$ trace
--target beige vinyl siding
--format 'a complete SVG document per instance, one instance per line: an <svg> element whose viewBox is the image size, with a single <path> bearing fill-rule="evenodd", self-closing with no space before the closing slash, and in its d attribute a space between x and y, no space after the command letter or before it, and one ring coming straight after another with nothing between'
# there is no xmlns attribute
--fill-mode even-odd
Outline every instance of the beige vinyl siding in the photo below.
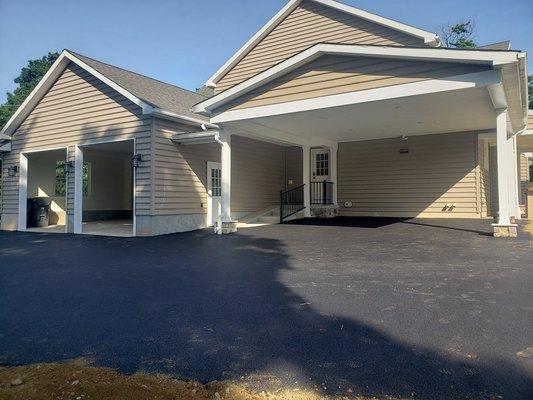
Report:
<svg viewBox="0 0 533 400"><path fill-rule="evenodd" d="M223 91L267 69L315 44L323 42L350 44L424 46L423 40L365 20L343 12L309 1L304 1L283 20L232 69L217 82L216 93Z"/></svg>
<svg viewBox="0 0 533 400"><path fill-rule="evenodd" d="M476 169L476 174L478 193L478 208L484 218L485 217L491 214L490 199L491 201L490 183L489 160L489 149L487 141L478 137L478 159Z"/></svg>
<svg viewBox="0 0 533 400"><path fill-rule="evenodd" d="M409 83L477 72L486 70L490 67L483 66L441 62L427 62L366 57L325 55L299 68L278 79L263 86L239 98L227 105L224 109L241 109L307 99Z"/></svg>
<svg viewBox="0 0 533 400"><path fill-rule="evenodd" d="M490 180L490 214L493 216L497 216L499 207L498 186L498 175L497 154L497 150L496 146L490 146L489 150Z"/></svg>
<svg viewBox="0 0 533 400"><path fill-rule="evenodd" d="M155 119L154 174L154 215L196 214L207 213L207 161L220 162L220 148L218 144L206 144L187 146L178 146L170 140L173 134L181 132L191 131L193 128L173 122Z"/></svg>
<svg viewBox="0 0 533 400"><path fill-rule="evenodd" d="M207 161L220 162L220 146L216 144L206 144L186 146L177 146L169 140L173 134L187 130L187 128L171 122L156 119L155 128L155 174L154 211L156 215L175 214L195 214L207 212ZM232 213L251 213L277 204L280 190L284 187L285 171L285 147L244 137L233 135L231 140L232 156L232 184L231 203Z"/></svg>
<svg viewBox="0 0 533 400"><path fill-rule="evenodd" d="M136 199L137 215L145 215L149 213L151 148L150 143L151 119L142 116L141 109L117 92L73 63L71 63L48 92L16 131L13 136L12 151L5 156L5 170L12 165L18 165L21 152L63 147L68 147L68 161L75 161L75 145L100 140L115 140L136 139L136 152L142 154L144 163L137 169L136 188ZM18 175L13 177L6 176L3 200L3 214L18 214ZM73 215L74 197L74 174L70 174L68 185L68 213Z"/></svg>
<svg viewBox="0 0 533 400"><path fill-rule="evenodd" d="M533 115L528 115L528 128L529 130L533 130Z"/></svg>
<svg viewBox="0 0 533 400"><path fill-rule="evenodd" d="M523 155L520 155L519 160L519 166L520 186L519 191L520 189L520 204L526 205L527 201L527 195L528 187L530 180L529 169L529 165L528 158Z"/></svg>
<svg viewBox="0 0 533 400"><path fill-rule="evenodd" d="M367 141L340 143L338 153L338 196L341 213L345 215L391 216L464 217L480 217L477 206L476 168L477 135L470 133L453 133L455 134L431 135L410 137L408 141L402 141L397 138ZM456 204L454 211L444 211L445 204ZM353 207L344 207L343 204L348 201L353 203ZM409 154L400 154L400 149L409 149Z"/></svg>
<svg viewBox="0 0 533 400"><path fill-rule="evenodd" d="M243 213L250 213L261 210L279 203L279 193L285 186L285 147L240 136L232 136L232 212Z"/></svg>
<svg viewBox="0 0 533 400"><path fill-rule="evenodd" d="M289 147L286 151L286 167L287 189L299 186L303 184L303 153L301 147ZM292 180L292 184L289 184L288 180Z"/></svg>

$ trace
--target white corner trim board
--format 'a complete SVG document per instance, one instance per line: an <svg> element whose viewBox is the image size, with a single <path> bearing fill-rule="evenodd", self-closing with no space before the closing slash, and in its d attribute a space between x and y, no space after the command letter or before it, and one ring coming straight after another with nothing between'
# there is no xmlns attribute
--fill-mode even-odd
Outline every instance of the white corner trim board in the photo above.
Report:
<svg viewBox="0 0 533 400"><path fill-rule="evenodd" d="M227 111L214 116L210 119L215 123L219 123L293 113L356 104L434 93L495 85L501 83L501 75L499 71L484 71L474 73L455 76L444 79L436 79L393 86L358 91L309 99L288 102L277 104Z"/></svg>
<svg viewBox="0 0 533 400"><path fill-rule="evenodd" d="M423 39L426 44L437 47L440 46L440 38L434 33L427 31L387 18L332 0L309 0L363 19L391 28L409 35ZM262 40L304 0L291 0L272 18L225 63L206 81L205 85L211 87L215 87L217 82Z"/></svg>
<svg viewBox="0 0 533 400"><path fill-rule="evenodd" d="M453 62L494 66L518 62L518 52L496 52L492 51L444 49L438 48L409 48L381 46L326 44L321 43L313 46L294 56L221 93L194 106L193 111L199 113L208 114L215 109L236 98L294 70L299 67L312 61L325 54L334 55L346 55L404 59L424 61L434 61Z"/></svg>

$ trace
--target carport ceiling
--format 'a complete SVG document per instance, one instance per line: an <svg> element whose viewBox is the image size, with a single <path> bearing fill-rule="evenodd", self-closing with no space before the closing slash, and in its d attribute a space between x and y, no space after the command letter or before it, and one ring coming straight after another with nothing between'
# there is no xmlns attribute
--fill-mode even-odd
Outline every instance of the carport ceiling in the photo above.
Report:
<svg viewBox="0 0 533 400"><path fill-rule="evenodd" d="M247 131L251 133L263 134L268 131L283 132L306 138L312 137L342 141L377 139L407 135L419 135L456 132L489 130L495 128L495 117L494 108L486 88L475 88L437 94L415 96L375 102L274 116L224 124L237 131Z"/></svg>

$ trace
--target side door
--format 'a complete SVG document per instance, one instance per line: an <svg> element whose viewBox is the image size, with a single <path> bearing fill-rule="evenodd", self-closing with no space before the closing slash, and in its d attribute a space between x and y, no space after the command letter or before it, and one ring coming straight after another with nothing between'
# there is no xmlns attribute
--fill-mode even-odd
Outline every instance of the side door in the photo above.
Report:
<svg viewBox="0 0 533 400"><path fill-rule="evenodd" d="M221 164L214 162L207 162L207 185L208 205L207 220L208 226L217 226L221 215Z"/></svg>

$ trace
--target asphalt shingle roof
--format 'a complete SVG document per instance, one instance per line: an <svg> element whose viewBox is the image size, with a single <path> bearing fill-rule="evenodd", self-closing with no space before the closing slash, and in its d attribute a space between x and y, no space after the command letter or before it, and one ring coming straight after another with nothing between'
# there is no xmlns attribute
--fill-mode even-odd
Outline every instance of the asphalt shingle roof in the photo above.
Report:
<svg viewBox="0 0 533 400"><path fill-rule="evenodd" d="M90 58L70 50L66 50L70 53L141 100L157 108L184 116L198 119L208 121L207 117L195 113L190 110L192 106L208 98L201 94L191 91L130 71Z"/></svg>

